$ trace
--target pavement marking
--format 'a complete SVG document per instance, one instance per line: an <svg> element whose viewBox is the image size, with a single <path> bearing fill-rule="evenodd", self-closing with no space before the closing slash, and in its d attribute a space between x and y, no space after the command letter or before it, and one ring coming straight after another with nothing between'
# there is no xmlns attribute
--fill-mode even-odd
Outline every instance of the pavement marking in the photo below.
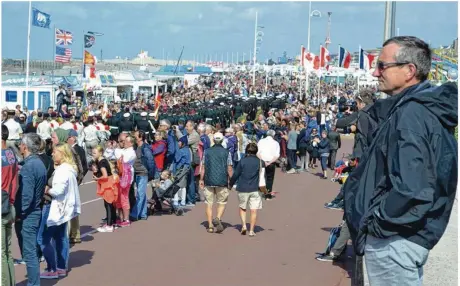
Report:
<svg viewBox="0 0 460 286"><path fill-rule="evenodd" d="M102 200L102 198L96 198L98 199L94 199L86 202L81 203L81 205L83 205L91 203L97 201Z"/></svg>

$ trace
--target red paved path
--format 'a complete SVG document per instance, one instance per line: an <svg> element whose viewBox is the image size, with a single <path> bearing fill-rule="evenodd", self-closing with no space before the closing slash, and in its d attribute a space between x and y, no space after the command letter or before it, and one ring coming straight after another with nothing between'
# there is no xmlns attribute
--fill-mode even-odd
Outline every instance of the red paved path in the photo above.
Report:
<svg viewBox="0 0 460 286"><path fill-rule="evenodd" d="M200 203L182 217L166 215L150 217L147 221L138 222L127 228L117 230L113 233L93 233L105 213L102 200L91 201L97 199L94 183L88 183L81 187L82 213L80 220L82 234L90 232L83 238L84 242L72 248L69 260L70 271L68 277L51 281L42 280L42 285L99 285L122 286L179 285L222 286L239 285L243 286L264 285L302 286L306 285L343 286L352 284L348 272L352 269L352 261L332 263L315 261L315 252L322 252L325 247L330 228L340 223L343 212L325 209L323 205L337 194L339 187L337 183L319 179L314 173L320 172L320 167L313 173L291 174L281 173L278 168L275 178L275 191L279 193L276 199L264 202L263 209L259 214L257 236L253 238L239 235L240 224L236 194L232 192L223 221L229 224L223 234L208 234L203 224L205 220L204 205ZM25 266L15 266L17 285L26 285ZM343 147L338 153L339 160L344 152L351 150L352 142L351 138L343 137ZM13 236L14 257L18 257L17 239ZM46 263L41 263L42 270Z"/></svg>

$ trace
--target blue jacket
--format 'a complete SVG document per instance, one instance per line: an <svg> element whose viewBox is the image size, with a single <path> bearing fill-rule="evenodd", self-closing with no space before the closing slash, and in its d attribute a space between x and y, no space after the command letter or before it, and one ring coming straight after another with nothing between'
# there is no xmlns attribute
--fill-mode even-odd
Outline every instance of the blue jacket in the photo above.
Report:
<svg viewBox="0 0 460 286"><path fill-rule="evenodd" d="M458 153L454 130L458 123L458 90L456 84L448 83L438 87L432 87L427 81L408 88L399 94L384 100L379 108L387 113L379 123L371 144L363 155L357 167L349 176L344 186L345 204L345 215L356 253L363 256L367 234L379 238L385 238L398 235L427 249L432 249L443 235L449 220L456 194Z"/></svg>
<svg viewBox="0 0 460 286"><path fill-rule="evenodd" d="M191 152L189 147L187 146L185 146L179 149L178 148L175 158L175 170L179 170L183 167L189 167L191 163Z"/></svg>
<svg viewBox="0 0 460 286"><path fill-rule="evenodd" d="M41 200L44 194L45 187L47 183L47 169L38 155L31 155L24 160L23 165L19 173L19 186L14 204L17 216L24 219L28 215L34 212L41 210L40 206Z"/></svg>
<svg viewBox="0 0 460 286"><path fill-rule="evenodd" d="M156 165L154 160L154 156L150 145L146 143L145 143L141 146L142 150L142 162L143 166L147 169L148 174L148 178L149 180L153 180L155 176L156 169Z"/></svg>
<svg viewBox="0 0 460 286"><path fill-rule="evenodd" d="M330 143L328 139L326 138L321 138L321 140L318 144L318 150L319 154L331 153L330 152Z"/></svg>
<svg viewBox="0 0 460 286"><path fill-rule="evenodd" d="M248 155L242 159L237 166L230 181L229 188L231 188L237 181L237 192L253 192L258 191L259 187L260 160L256 156Z"/></svg>

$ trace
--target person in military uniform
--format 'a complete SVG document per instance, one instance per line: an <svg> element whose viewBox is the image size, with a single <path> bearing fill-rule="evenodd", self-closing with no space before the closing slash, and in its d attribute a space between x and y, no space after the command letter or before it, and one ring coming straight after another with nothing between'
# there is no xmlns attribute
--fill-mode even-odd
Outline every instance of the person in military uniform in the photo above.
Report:
<svg viewBox="0 0 460 286"><path fill-rule="evenodd" d="M138 131L143 131L146 135L146 136L150 144L150 135L152 134L153 130L150 125L150 124L147 119L147 111L146 113L145 111L140 114L140 119L135 122L135 130Z"/></svg>
<svg viewBox="0 0 460 286"><path fill-rule="evenodd" d="M120 133L126 132L124 133L132 133L130 132L134 131L134 125L132 121L130 119L131 114L127 112L128 113L124 113L123 118L119 123L118 128Z"/></svg>

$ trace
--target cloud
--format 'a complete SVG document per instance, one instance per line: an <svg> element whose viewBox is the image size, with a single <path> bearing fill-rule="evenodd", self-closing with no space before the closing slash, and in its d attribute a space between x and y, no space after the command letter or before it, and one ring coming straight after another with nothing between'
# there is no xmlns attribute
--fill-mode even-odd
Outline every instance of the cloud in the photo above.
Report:
<svg viewBox="0 0 460 286"><path fill-rule="evenodd" d="M83 5L76 4L69 2L43 2L43 5L39 5L42 7L43 11L51 15L52 18L64 19L68 18L72 19L73 18L77 18L81 20L85 20L88 19L88 15L89 11L85 9Z"/></svg>
<svg viewBox="0 0 460 286"><path fill-rule="evenodd" d="M218 2L213 5L213 11L218 13L230 15L234 10L234 8L220 4Z"/></svg>
<svg viewBox="0 0 460 286"><path fill-rule="evenodd" d="M180 25L173 24L169 24L169 31L174 34L176 34L182 31L183 29L184 28Z"/></svg>

